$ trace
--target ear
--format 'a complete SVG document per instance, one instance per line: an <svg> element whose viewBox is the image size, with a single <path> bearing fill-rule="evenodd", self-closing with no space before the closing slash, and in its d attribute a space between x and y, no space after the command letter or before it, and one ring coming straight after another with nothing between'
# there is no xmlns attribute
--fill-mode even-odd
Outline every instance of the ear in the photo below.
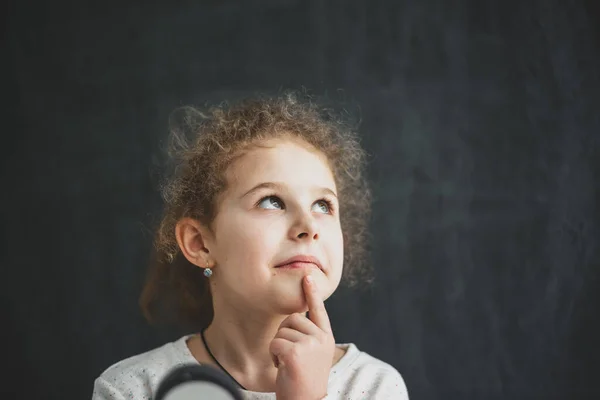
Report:
<svg viewBox="0 0 600 400"><path fill-rule="evenodd" d="M182 218L177 224L175 230L176 238L180 249L187 260L191 263L202 268L210 267L208 243L210 241L209 230L207 229L195 219L189 218Z"/></svg>

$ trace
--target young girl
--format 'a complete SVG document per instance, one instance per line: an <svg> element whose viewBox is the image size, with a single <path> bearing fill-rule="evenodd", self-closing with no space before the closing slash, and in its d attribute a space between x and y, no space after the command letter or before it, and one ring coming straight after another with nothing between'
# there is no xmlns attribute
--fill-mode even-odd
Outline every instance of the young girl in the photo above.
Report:
<svg viewBox="0 0 600 400"><path fill-rule="evenodd" d="M172 368L189 363L209 364L227 374L238 384L245 399L309 400L324 399L408 399L407 391L401 375L391 366L361 351L353 344L336 344L324 303L343 279L351 285L368 281L369 272L364 263L365 237L370 198L364 175L364 155L354 131L322 109L292 93L276 97L259 97L243 101L233 107L221 106L204 113L188 108L184 120L190 134L177 129L173 131L170 152L175 165L163 188L165 212L155 240L158 253L164 255L151 271L140 301L146 317L153 321L164 311L199 329L194 333L150 351L118 362L103 372L94 385L93 400L152 399L161 380Z"/></svg>

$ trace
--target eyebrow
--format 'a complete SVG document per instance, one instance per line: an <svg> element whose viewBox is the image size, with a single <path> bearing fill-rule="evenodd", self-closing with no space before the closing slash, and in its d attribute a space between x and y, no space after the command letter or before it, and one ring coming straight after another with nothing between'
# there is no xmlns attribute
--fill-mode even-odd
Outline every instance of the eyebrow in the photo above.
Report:
<svg viewBox="0 0 600 400"><path fill-rule="evenodd" d="M282 191L285 187L284 183L272 182L264 182L255 186L241 196L241 198L245 197L259 190L264 189L271 189L278 190ZM337 198L337 194L329 188L325 187L315 187L319 192L323 193L327 193Z"/></svg>

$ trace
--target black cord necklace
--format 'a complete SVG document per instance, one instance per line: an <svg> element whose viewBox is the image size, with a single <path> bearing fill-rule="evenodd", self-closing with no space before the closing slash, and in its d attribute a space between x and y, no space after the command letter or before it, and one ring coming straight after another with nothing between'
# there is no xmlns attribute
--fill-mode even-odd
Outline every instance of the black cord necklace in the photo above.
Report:
<svg viewBox="0 0 600 400"><path fill-rule="evenodd" d="M207 351L212 359L241 389L246 390L248 390L240 384L218 361L212 353L207 344L204 334L205 329L201 330L201 338Z"/></svg>

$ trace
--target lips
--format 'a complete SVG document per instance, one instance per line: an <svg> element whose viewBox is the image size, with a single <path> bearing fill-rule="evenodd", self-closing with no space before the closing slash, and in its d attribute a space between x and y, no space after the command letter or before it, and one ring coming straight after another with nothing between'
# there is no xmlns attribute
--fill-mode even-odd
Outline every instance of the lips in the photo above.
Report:
<svg viewBox="0 0 600 400"><path fill-rule="evenodd" d="M290 258L276 265L275 268L278 268L297 263L312 263L322 271L323 271L323 269L322 265L318 259L318 258L312 256L304 255L299 255Z"/></svg>

